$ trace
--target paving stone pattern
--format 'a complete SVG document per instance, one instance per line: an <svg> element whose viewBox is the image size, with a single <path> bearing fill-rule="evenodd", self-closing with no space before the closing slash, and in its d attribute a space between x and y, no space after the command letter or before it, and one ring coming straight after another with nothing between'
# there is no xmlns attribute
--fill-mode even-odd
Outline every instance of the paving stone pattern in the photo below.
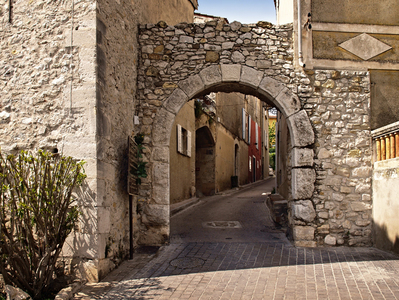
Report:
<svg viewBox="0 0 399 300"><path fill-rule="evenodd" d="M134 260L124 263L101 283L88 286L73 299L241 299L399 299L399 290L398 257L386 252L370 248L353 248L345 247L323 248L298 248L282 243L188 243L186 244L174 244L164 247L155 258L145 255L137 255ZM183 257L188 262L177 267L169 262ZM145 268L139 268L147 262ZM197 263L190 264L190 259ZM190 265L197 266L190 269Z"/></svg>

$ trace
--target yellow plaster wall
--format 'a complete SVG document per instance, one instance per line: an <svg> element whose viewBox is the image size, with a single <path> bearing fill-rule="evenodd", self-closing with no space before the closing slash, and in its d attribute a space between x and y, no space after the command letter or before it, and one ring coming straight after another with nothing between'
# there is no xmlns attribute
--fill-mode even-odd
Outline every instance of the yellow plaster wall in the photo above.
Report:
<svg viewBox="0 0 399 300"><path fill-rule="evenodd" d="M195 187L195 130L194 101L193 99L182 107L175 119L170 139L170 203L173 204L192 197L192 187ZM176 128L177 124L190 131L192 135L191 144L191 157L183 155L177 152L177 132Z"/></svg>

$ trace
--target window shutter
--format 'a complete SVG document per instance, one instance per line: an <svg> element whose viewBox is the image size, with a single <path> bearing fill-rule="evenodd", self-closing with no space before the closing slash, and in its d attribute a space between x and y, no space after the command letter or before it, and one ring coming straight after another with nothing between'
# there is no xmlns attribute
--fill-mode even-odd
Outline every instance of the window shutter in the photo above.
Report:
<svg viewBox="0 0 399 300"><path fill-rule="evenodd" d="M245 140L246 134L246 113L244 108L242 108L242 139Z"/></svg>
<svg viewBox="0 0 399 300"><path fill-rule="evenodd" d="M182 153L183 149L182 140L182 129L181 125L177 125L177 151L180 153Z"/></svg>
<svg viewBox="0 0 399 300"><path fill-rule="evenodd" d="M191 157L191 132L187 130L187 156L190 157Z"/></svg>
<svg viewBox="0 0 399 300"><path fill-rule="evenodd" d="M255 132L256 142L255 140L256 145L256 149L259 149L259 136L258 129L258 125L259 124L255 123Z"/></svg>
<svg viewBox="0 0 399 300"><path fill-rule="evenodd" d="M249 114L248 119L248 144L251 144L251 117Z"/></svg>

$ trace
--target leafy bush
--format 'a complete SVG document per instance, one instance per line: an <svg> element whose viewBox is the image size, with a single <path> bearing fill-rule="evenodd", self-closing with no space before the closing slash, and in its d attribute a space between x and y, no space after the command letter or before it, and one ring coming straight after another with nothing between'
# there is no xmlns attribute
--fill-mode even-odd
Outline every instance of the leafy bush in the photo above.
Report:
<svg viewBox="0 0 399 300"><path fill-rule="evenodd" d="M271 152L273 153L269 153L269 163L272 169L275 170L276 168L276 164L275 159L276 161L276 156L275 152Z"/></svg>
<svg viewBox="0 0 399 300"><path fill-rule="evenodd" d="M55 276L56 264L66 238L73 229L80 213L74 204L75 200L72 194L74 187L81 184L85 177L83 166L84 162L76 162L73 158L60 155L54 155L48 152L40 150L35 154L23 151L18 156L10 155L6 156L0 153L0 270L6 283L14 285L29 293L34 299L40 299L48 291Z"/></svg>

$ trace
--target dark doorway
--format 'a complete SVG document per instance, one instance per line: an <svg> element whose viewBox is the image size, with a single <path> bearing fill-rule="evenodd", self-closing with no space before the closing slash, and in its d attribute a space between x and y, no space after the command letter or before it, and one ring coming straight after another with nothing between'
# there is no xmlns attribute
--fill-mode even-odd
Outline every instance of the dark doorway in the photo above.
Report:
<svg viewBox="0 0 399 300"><path fill-rule="evenodd" d="M197 196L203 196L201 195L209 196L215 194L215 143L211 132L210 131L209 127L205 126L196 130L196 186Z"/></svg>

